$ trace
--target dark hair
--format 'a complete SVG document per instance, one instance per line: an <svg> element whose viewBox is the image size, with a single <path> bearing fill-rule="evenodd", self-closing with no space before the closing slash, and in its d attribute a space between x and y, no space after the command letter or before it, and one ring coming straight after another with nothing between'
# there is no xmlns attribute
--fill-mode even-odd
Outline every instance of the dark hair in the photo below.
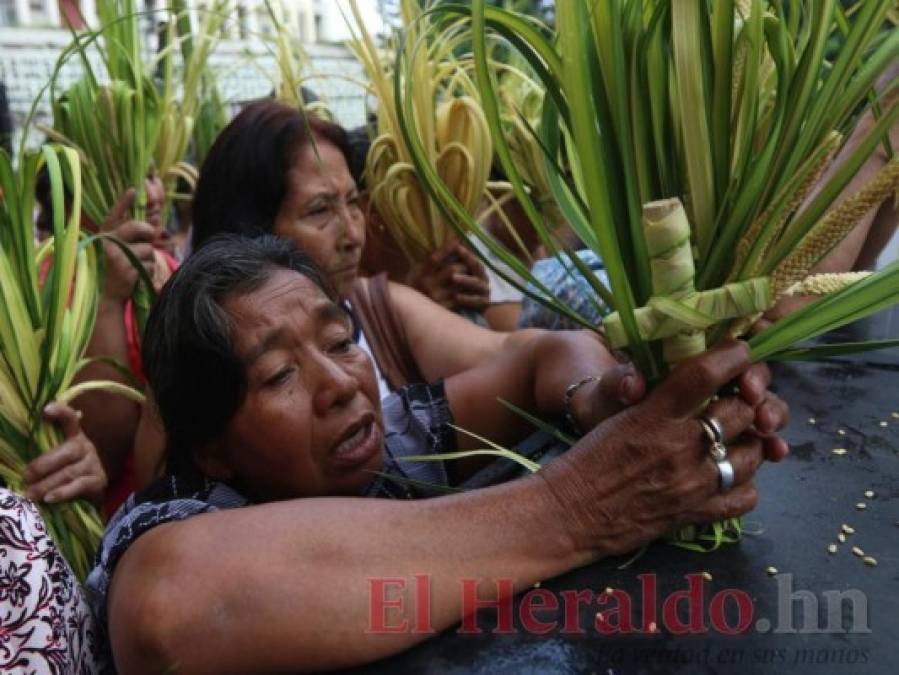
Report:
<svg viewBox="0 0 899 675"><path fill-rule="evenodd" d="M371 145L371 129L367 126L361 126L346 131L349 153L347 156L348 167L353 178L357 185L361 189L365 188L365 180L364 171L366 159Z"/></svg>
<svg viewBox="0 0 899 675"><path fill-rule="evenodd" d="M245 107L219 135L203 163L193 200L193 217L192 250L197 250L216 234L231 233L253 236L272 232L276 215L287 194L288 187L287 174L296 152L311 139L324 139L338 147L349 164L351 155L344 129L313 114L270 100L262 100Z"/></svg>
<svg viewBox="0 0 899 675"><path fill-rule="evenodd" d="M246 392L244 367L233 352L231 320L221 305L230 295L248 293L262 286L279 269L292 270L308 278L337 303L339 299L326 279L312 261L289 242L268 235L253 239L227 234L215 237L186 260L164 287L152 309L147 322L142 349L144 369L167 435L168 471L175 472L191 467L194 450L220 435L241 404Z"/></svg>

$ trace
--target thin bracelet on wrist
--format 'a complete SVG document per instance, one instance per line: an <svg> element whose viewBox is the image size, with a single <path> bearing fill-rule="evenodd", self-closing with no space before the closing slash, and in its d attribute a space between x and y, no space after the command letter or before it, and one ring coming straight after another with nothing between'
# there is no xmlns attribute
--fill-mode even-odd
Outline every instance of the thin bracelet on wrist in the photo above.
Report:
<svg viewBox="0 0 899 675"><path fill-rule="evenodd" d="M583 386L593 382L600 382L602 375L591 375L569 385L566 389L563 400L565 415L567 421L572 429L579 434L583 433L579 425L574 417L573 411L571 405L573 398L577 391Z"/></svg>

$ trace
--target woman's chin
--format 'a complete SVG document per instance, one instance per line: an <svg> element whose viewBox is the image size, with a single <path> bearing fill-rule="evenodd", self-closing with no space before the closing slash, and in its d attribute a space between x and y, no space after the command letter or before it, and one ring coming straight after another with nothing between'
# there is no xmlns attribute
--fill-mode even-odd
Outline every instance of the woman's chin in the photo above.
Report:
<svg viewBox="0 0 899 675"><path fill-rule="evenodd" d="M350 297L355 282L358 276L358 266L353 268L336 272L330 275L330 280L333 287L339 294L342 299Z"/></svg>
<svg viewBox="0 0 899 675"><path fill-rule="evenodd" d="M332 470L341 475L338 480L341 485L341 494L357 493L367 485L374 477L375 472L382 470L384 462L384 440L383 431L377 422L372 422L362 441L340 451L332 452L330 459Z"/></svg>

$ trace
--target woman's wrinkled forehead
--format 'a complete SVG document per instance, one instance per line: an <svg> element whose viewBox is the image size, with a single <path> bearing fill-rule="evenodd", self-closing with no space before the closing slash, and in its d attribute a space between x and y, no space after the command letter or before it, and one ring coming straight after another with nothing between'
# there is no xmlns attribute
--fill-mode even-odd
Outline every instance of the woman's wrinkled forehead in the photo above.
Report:
<svg viewBox="0 0 899 675"><path fill-rule="evenodd" d="M250 361L257 350L276 337L277 333L290 329L312 331L318 326L329 323L342 323L351 327L352 320L345 308L337 304L313 281L299 272L287 269L278 269L260 286L248 291L231 293L221 303L231 322L231 337L236 356L243 362Z"/></svg>
<svg viewBox="0 0 899 675"><path fill-rule="evenodd" d="M287 193L285 197L301 200L322 192L335 193L340 194L355 189L356 185L348 166L347 160L342 150L327 138L315 136L311 140L301 144L292 151L288 167Z"/></svg>

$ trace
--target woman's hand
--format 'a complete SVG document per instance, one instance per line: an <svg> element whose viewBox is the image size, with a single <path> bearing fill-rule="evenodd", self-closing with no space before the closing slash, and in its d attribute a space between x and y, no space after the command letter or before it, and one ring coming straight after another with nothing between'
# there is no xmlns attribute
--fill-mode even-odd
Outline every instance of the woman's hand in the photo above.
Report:
<svg viewBox="0 0 899 675"><path fill-rule="evenodd" d="M452 310L464 309L481 310L489 304L489 284L484 266L470 250L455 240L451 241L433 253L415 270L409 284L445 308Z"/></svg>
<svg viewBox="0 0 899 675"><path fill-rule="evenodd" d="M577 548L599 555L623 554L685 525L713 522L744 514L753 509L758 499L753 478L763 459L780 460L786 453L786 443L775 435L788 422L788 406L767 389L771 377L766 367L750 367L746 343L728 342L682 364L644 400L600 424L567 453L538 472L560 508L560 523L565 523ZM719 489L719 472L709 453L709 442L698 419L699 414L716 418L725 430L729 459L735 470L735 486L724 493ZM741 394L716 399L703 411L702 406L728 384L738 384Z"/></svg>
<svg viewBox="0 0 899 675"><path fill-rule="evenodd" d="M107 483L107 477L94 446L80 428L81 414L65 404L51 403L44 410L45 418L60 425L66 438L61 445L33 460L26 469L24 477L27 486L26 497L36 502L43 501L51 504L81 498L87 499L98 505L102 499Z"/></svg>
<svg viewBox="0 0 899 675"><path fill-rule="evenodd" d="M642 400L647 390L645 378L629 363L624 363L609 368L595 381L578 389L571 399L571 412L580 429L591 429L610 417ZM777 425L790 416L785 402L767 390L771 380L771 372L766 364L754 364L733 383L732 390L757 412L752 426L754 433L764 440L766 458L770 461L781 461L788 453L788 445L775 433L780 429Z"/></svg>
<svg viewBox="0 0 899 675"><path fill-rule="evenodd" d="M157 228L150 224L129 219L128 214L134 203L136 193L134 189L129 189L120 198L110 212L101 229L104 233L112 235L127 244L146 269L151 279L154 277L156 261L153 244L157 237ZM139 273L119 246L109 241L104 241L105 267L103 297L108 300L123 302L133 294L134 288L139 278Z"/></svg>

